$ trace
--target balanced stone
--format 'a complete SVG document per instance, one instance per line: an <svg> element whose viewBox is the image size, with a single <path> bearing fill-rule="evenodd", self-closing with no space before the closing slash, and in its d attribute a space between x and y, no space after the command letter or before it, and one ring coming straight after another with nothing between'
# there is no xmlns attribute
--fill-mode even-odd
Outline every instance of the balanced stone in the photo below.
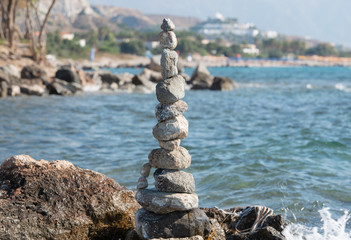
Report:
<svg viewBox="0 0 351 240"><path fill-rule="evenodd" d="M177 39L175 33L171 31L162 31L161 33L160 31L159 38L160 46L163 48L167 48L172 50L176 48L177 44Z"/></svg>
<svg viewBox="0 0 351 240"><path fill-rule="evenodd" d="M144 189L148 187L148 182L146 178L147 177L143 177L143 176L139 178L138 181L137 189Z"/></svg>
<svg viewBox="0 0 351 240"><path fill-rule="evenodd" d="M151 168L151 165L149 163L145 163L142 167L140 171L140 175L147 178L149 176Z"/></svg>
<svg viewBox="0 0 351 240"><path fill-rule="evenodd" d="M170 213L166 215L162 215L151 212L144 209L139 209L135 216L136 229L137 233L145 239L152 239L156 238L169 239L203 239L198 236L205 236L209 234L210 230L210 222L206 214L202 210L198 209L194 209L192 210L179 212L179 211ZM188 238L191 237L196 236L197 234L198 238Z"/></svg>
<svg viewBox="0 0 351 240"><path fill-rule="evenodd" d="M188 122L184 116L183 115L179 115L174 118L161 122L158 123L153 129L153 134L156 139L163 141L167 141L177 139L183 139L187 137L188 133Z"/></svg>
<svg viewBox="0 0 351 240"><path fill-rule="evenodd" d="M166 141L162 141L158 140L159 144L160 147L171 151L179 147L180 145L181 140L180 139L176 139L174 140Z"/></svg>
<svg viewBox="0 0 351 240"><path fill-rule="evenodd" d="M168 169L184 169L189 167L191 163L191 157L187 150L181 146L176 149L172 151L166 150L161 148L152 150L148 156L150 165L155 168Z"/></svg>
<svg viewBox="0 0 351 240"><path fill-rule="evenodd" d="M185 88L185 82L184 78L180 75L177 75L171 78L167 79L166 79L160 82L156 85L156 95L159 102L163 104L171 104L179 100L183 99L185 95L185 91L184 86Z"/></svg>
<svg viewBox="0 0 351 240"><path fill-rule="evenodd" d="M174 51L166 48L164 49L163 49L161 57L161 65L162 69L161 73L164 80L165 79L170 78L177 75L178 73L178 53Z"/></svg>
<svg viewBox="0 0 351 240"><path fill-rule="evenodd" d="M165 214L177 211L183 211L198 208L198 197L196 194L180 193L172 193L160 192L156 190L144 189L140 189L136 195L136 199L141 206L145 209L149 211L153 212L157 214Z"/></svg>
<svg viewBox="0 0 351 240"><path fill-rule="evenodd" d="M187 103L181 100L178 101L172 104L161 104L163 103L158 104L155 108L155 113L156 117L159 122L176 117L177 116L184 113L188 108L188 107Z"/></svg>
<svg viewBox="0 0 351 240"><path fill-rule="evenodd" d="M155 186L158 191L167 192L193 193L195 192L195 182L193 177L192 174L183 171L177 170L157 169L154 173L155 182Z"/></svg>
<svg viewBox="0 0 351 240"><path fill-rule="evenodd" d="M165 18L164 17L163 22L161 25L161 29L165 31L173 31L175 29L175 25L174 24L171 20L170 18Z"/></svg>

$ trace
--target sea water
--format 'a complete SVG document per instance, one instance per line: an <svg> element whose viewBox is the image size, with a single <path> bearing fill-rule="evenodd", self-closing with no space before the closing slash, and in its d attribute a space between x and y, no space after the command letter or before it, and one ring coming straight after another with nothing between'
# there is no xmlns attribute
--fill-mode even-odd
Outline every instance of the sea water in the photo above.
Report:
<svg viewBox="0 0 351 240"><path fill-rule="evenodd" d="M339 67L293 67L289 68L209 68L213 75L232 77L238 83L238 89L228 92L204 91L187 91L185 99L189 106L185 116L189 122L189 136L181 142L192 154L192 164L188 171L194 175L201 206L225 208L250 205L264 205L283 215L289 223L284 233L290 239L322 240L351 239L351 224L350 220L351 194L351 69ZM55 160L66 159L81 167L101 172L131 189L135 189L140 168L153 148L157 148L157 142L152 135L152 128L157 122L153 112L157 102L155 94L91 94L67 97L52 96L48 97L24 97L0 99L0 162L15 154L27 154L37 159ZM112 69L117 73L128 72L139 73L143 69ZM193 69L186 69L190 75Z"/></svg>

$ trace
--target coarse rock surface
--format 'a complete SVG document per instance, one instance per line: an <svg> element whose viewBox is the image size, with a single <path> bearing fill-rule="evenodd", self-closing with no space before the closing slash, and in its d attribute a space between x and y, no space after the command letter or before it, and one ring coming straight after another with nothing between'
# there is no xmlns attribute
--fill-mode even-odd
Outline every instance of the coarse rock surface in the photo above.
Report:
<svg viewBox="0 0 351 240"><path fill-rule="evenodd" d="M98 72L99 75L101 79L103 85L107 85L108 86L112 84L112 83L116 83L118 85L120 81L120 79L117 75L112 73L108 71L104 71L102 72Z"/></svg>
<svg viewBox="0 0 351 240"><path fill-rule="evenodd" d="M167 79L176 76L178 73L178 55L176 51L168 49L163 49L161 57L161 64L162 70L161 72L163 79Z"/></svg>
<svg viewBox="0 0 351 240"><path fill-rule="evenodd" d="M6 64L8 65L2 66L0 68L0 81L1 83L1 79L5 77L6 78L8 83L16 83L20 78L21 77L19 69L15 66L11 64ZM3 80L5 80L4 78Z"/></svg>
<svg viewBox="0 0 351 240"><path fill-rule="evenodd" d="M198 208L198 197L196 194L180 193L172 193L160 192L156 190L152 189L139 189L136 195L136 199L141 206L145 209L149 211L153 212L157 214L165 214L177 211L184 211L193 209Z"/></svg>
<svg viewBox="0 0 351 240"><path fill-rule="evenodd" d="M153 129L153 136L157 139L161 141L167 141L177 139L183 139L187 137L188 133L188 122L184 116L183 115L179 115L174 118L166 120L167 121L159 122Z"/></svg>
<svg viewBox="0 0 351 240"><path fill-rule="evenodd" d="M157 169L154 173L155 183L155 187L158 191L165 192L171 192L190 193L194 193L195 191L195 181L192 174L183 171L177 170Z"/></svg>
<svg viewBox="0 0 351 240"><path fill-rule="evenodd" d="M183 147L182 148L181 146L176 149L172 151L166 150L161 148L152 150L149 155L148 157L150 165L155 168L168 169L184 169L189 167L191 163L191 157L187 150Z"/></svg>
<svg viewBox="0 0 351 240"><path fill-rule="evenodd" d="M29 85L25 84L21 84L20 86L20 90L22 94L33 95L37 96L41 96L45 94L45 88L43 86L36 84Z"/></svg>
<svg viewBox="0 0 351 240"><path fill-rule="evenodd" d="M213 77L208 70L205 65L199 64L201 65L198 65L193 74L190 80L190 82L192 85L192 89L197 90L206 89L210 89L213 83Z"/></svg>
<svg viewBox="0 0 351 240"><path fill-rule="evenodd" d="M268 208L260 206L250 206L246 207L239 207L223 210L219 209L215 207L211 208L202 208L211 221L211 231L207 239L220 240L224 239L229 240L257 240L261 239L278 240L286 240L285 236L282 234L285 224L281 215L274 215L272 210Z"/></svg>
<svg viewBox="0 0 351 240"><path fill-rule="evenodd" d="M158 104L155 108L155 113L156 117L159 122L167 120L175 117L184 113L188 108L188 107L187 103L181 100L178 101L172 104L161 104L163 103Z"/></svg>
<svg viewBox="0 0 351 240"><path fill-rule="evenodd" d="M6 98L8 95L8 83L5 81L0 81L0 98Z"/></svg>
<svg viewBox="0 0 351 240"><path fill-rule="evenodd" d="M154 92L155 87L155 83L151 82L150 77L145 74L141 73L137 75L135 75L132 79L132 83L136 86L140 86L144 87L149 90L153 90Z"/></svg>
<svg viewBox="0 0 351 240"><path fill-rule="evenodd" d="M210 86L210 90L228 91L230 91L236 88L238 88L237 87L236 83L232 79L225 77L215 77L213 81L213 83L211 87Z"/></svg>
<svg viewBox="0 0 351 240"><path fill-rule="evenodd" d="M160 54L158 55L153 55L148 66L146 67L149 69L157 72L161 72L161 67L160 62L161 56Z"/></svg>
<svg viewBox="0 0 351 240"><path fill-rule="evenodd" d="M137 189L144 189L148 187L148 182L146 177L142 176L138 179Z"/></svg>
<svg viewBox="0 0 351 240"><path fill-rule="evenodd" d="M210 223L208 218L204 212L197 208L192 210L179 212L179 211L170 213L166 215L158 214L148 211L144 209L139 209L136 214L136 229L140 236L142 236L146 239L203 239L198 237L206 236L210 230ZM197 238L190 238L196 236L197 234Z"/></svg>
<svg viewBox="0 0 351 240"><path fill-rule="evenodd" d="M147 68L143 68L145 69L139 74L143 76L150 81L154 83L157 83L162 81L163 79L161 73L156 71L151 70Z"/></svg>
<svg viewBox="0 0 351 240"><path fill-rule="evenodd" d="M161 141L159 140L158 142L160 147L171 151L179 147L181 142L181 140L180 139L176 139L174 140L165 141Z"/></svg>
<svg viewBox="0 0 351 240"><path fill-rule="evenodd" d="M140 175L147 178L147 176L148 178L151 170L151 165L149 163L145 163L141 168L140 173Z"/></svg>
<svg viewBox="0 0 351 240"><path fill-rule="evenodd" d="M172 31L163 31L159 33L159 38L160 46L163 48L171 49L171 50L175 49L177 45L177 41L176 34Z"/></svg>
<svg viewBox="0 0 351 240"><path fill-rule="evenodd" d="M44 160L37 161L26 155L18 155L8 159L0 165L0 239L12 240L23 239L57 239L61 240L68 239L74 240L97 239L124 239L128 232L134 228L134 217L137 210L140 206L135 199L135 193L121 186L112 179L94 171L81 169L67 161L61 160L49 162Z"/></svg>
<svg viewBox="0 0 351 240"><path fill-rule="evenodd" d="M80 80L79 76L75 70L76 69L74 69L70 67L62 67L62 68L57 70L55 74L55 78L57 78L65 81L69 83L74 83L81 84L81 80Z"/></svg>
<svg viewBox="0 0 351 240"><path fill-rule="evenodd" d="M185 83L183 76L177 75L176 76L164 80L156 85L156 94L157 100L161 103L166 104L170 104L174 103L179 100L183 99L185 95L185 91L184 87Z"/></svg>
<svg viewBox="0 0 351 240"><path fill-rule="evenodd" d="M26 66L21 70L21 78L24 79L38 79L38 78L44 81L48 81L48 76L46 72L39 66L34 64Z"/></svg>
<svg viewBox="0 0 351 240"><path fill-rule="evenodd" d="M82 91L82 89L81 85L76 83L77 82L70 82L72 83L59 79L55 78L52 82L47 85L47 88L49 92L49 94L58 95L72 95L78 92L78 91Z"/></svg>
<svg viewBox="0 0 351 240"><path fill-rule="evenodd" d="M164 18L162 23L161 25L161 29L165 31L173 31L175 29L175 25L170 18Z"/></svg>

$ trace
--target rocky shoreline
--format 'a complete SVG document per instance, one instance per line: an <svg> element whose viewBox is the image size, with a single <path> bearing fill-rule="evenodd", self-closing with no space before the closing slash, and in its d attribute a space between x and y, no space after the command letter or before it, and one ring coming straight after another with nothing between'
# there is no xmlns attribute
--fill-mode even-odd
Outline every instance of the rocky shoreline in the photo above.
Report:
<svg viewBox="0 0 351 240"><path fill-rule="evenodd" d="M69 239L73 240L90 239L119 239L136 240L140 239L136 233L134 220L137 210L141 208L135 197L136 192L128 189L120 185L114 180L94 171L82 169L65 160L49 161L42 160L38 161L26 155L18 155L9 158L0 165L0 239ZM285 225L284 220L281 215L275 215L271 209L260 206L249 206L247 207L236 207L225 210L214 208L200 208L210 220L210 225L206 232L205 239L218 240L269 239L286 240L282 232ZM196 237L183 239L198 239Z"/></svg>
<svg viewBox="0 0 351 240"><path fill-rule="evenodd" d="M150 63L147 66L140 74L135 75L128 73L118 74L114 74L108 71L99 70L91 71L84 71L71 65L65 65L53 71L54 67L41 66L34 64L24 66L20 71L18 67L11 64L0 67L0 97L12 97L24 95L46 96L49 95L72 95L87 92L123 92L150 93L155 91L155 87L158 82L162 81L162 76L160 64L155 60L151 59ZM191 77L184 73L184 68L179 65L178 68L179 73L186 81L186 89L232 90L237 86L232 79L221 77L215 77L211 75L204 65L199 65L196 69Z"/></svg>

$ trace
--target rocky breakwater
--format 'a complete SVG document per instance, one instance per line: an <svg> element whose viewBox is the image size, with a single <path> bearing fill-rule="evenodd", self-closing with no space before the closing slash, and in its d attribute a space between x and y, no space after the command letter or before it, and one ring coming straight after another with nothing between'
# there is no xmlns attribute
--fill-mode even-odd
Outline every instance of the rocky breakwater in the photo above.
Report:
<svg viewBox="0 0 351 240"><path fill-rule="evenodd" d="M208 234L210 230L210 222L206 214L198 208L198 197L195 192L195 182L192 174L181 170L190 167L191 161L191 156L185 148L180 146L181 140L188 136L188 122L182 114L186 111L188 107L186 103L181 100L185 95L185 81L183 77L178 74L177 64L178 60L178 54L173 50L177 44L177 38L173 31L175 27L171 19L165 18L161 26L162 31L159 35L160 44L163 49L161 58L162 76L163 80L156 85L156 95L159 102L155 109L155 113L158 123L153 129L153 135L159 141L160 148L152 150L149 156L149 162L144 164L141 169L141 176L138 181L138 191L135 197L142 207L137 211L135 219L137 233L143 239L166 238L186 238L196 236L200 239ZM152 167L157 169L154 173L155 185L155 189L147 189L148 185L147 178Z"/></svg>

